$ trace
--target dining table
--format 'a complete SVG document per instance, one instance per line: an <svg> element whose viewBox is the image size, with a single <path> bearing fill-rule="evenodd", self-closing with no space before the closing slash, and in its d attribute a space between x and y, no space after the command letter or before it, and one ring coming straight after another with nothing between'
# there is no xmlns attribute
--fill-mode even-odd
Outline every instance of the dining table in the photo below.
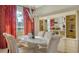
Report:
<svg viewBox="0 0 79 59"><path fill-rule="evenodd" d="M40 45L46 45L47 43L46 39L45 41L44 38L30 38L27 36L23 37L18 38L20 39L20 42L25 43L30 43Z"/></svg>
<svg viewBox="0 0 79 59"><path fill-rule="evenodd" d="M46 46L47 45L47 41L41 38L36 38L38 37L34 38L29 38L28 36L24 36L19 38L20 40L21 45L22 45L27 48L31 48L33 51L34 52L38 52L39 50L39 46L41 45L45 45Z"/></svg>

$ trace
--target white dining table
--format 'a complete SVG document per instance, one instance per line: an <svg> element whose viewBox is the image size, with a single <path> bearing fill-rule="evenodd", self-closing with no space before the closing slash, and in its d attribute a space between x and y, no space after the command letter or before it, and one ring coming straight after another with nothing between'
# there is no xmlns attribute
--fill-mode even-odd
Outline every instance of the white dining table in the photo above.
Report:
<svg viewBox="0 0 79 59"><path fill-rule="evenodd" d="M37 44L42 45L40 44L46 45L47 43L47 41L43 39L37 38L33 38L24 37L20 38L20 41L26 43L30 42L29 43Z"/></svg>

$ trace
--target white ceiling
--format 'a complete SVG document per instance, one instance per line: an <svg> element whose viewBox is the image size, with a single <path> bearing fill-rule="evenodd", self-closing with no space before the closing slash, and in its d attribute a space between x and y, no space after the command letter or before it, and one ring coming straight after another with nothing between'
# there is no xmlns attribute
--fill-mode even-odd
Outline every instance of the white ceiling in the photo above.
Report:
<svg viewBox="0 0 79 59"><path fill-rule="evenodd" d="M29 7L37 9L38 8L42 7L44 5L24 5L25 7Z"/></svg>
<svg viewBox="0 0 79 59"><path fill-rule="evenodd" d="M51 14L55 14L61 12L63 12L71 10L78 9L79 7L79 5L25 5L26 8L26 6L36 9L34 15L37 16L46 16Z"/></svg>
<svg viewBox="0 0 79 59"><path fill-rule="evenodd" d="M43 7L43 5L32 5L32 7L38 8Z"/></svg>
<svg viewBox="0 0 79 59"><path fill-rule="evenodd" d="M35 14L37 16L43 16L47 15L54 14L61 12L63 12L76 9L79 8L79 5L45 5L43 6L42 6L36 9Z"/></svg>

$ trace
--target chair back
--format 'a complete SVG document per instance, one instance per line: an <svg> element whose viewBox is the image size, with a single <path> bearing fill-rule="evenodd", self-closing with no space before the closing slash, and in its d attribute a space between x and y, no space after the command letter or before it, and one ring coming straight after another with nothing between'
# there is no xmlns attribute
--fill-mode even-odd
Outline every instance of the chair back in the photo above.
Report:
<svg viewBox="0 0 79 59"><path fill-rule="evenodd" d="M15 38L11 35L6 33L3 33L3 34L6 39L8 45L9 53L18 53L19 52L18 47L16 43L16 42Z"/></svg>
<svg viewBox="0 0 79 59"><path fill-rule="evenodd" d="M47 42L48 45L49 43L49 42L52 38L52 32L46 32L44 36L44 40L48 41Z"/></svg>
<svg viewBox="0 0 79 59"><path fill-rule="evenodd" d="M32 33L28 33L28 38L32 38L33 37Z"/></svg>
<svg viewBox="0 0 79 59"><path fill-rule="evenodd" d="M38 34L38 36L43 37L45 33L44 31L40 31Z"/></svg>
<svg viewBox="0 0 79 59"><path fill-rule="evenodd" d="M55 34L49 42L48 47L48 52L51 53L57 53L58 52L57 49L60 39L60 36L56 35Z"/></svg>

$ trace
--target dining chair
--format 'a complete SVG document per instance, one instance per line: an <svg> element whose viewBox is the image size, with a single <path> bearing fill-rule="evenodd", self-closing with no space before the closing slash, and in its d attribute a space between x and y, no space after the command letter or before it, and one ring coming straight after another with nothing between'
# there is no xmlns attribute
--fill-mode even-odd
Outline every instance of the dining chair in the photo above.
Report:
<svg viewBox="0 0 79 59"><path fill-rule="evenodd" d="M16 43L16 42L15 38L11 35L6 33L3 33L3 34L6 39L9 51L9 53L18 53L19 52L18 47Z"/></svg>
<svg viewBox="0 0 79 59"><path fill-rule="evenodd" d="M46 32L43 38L41 39L46 41L46 44L43 44L39 45L39 51L47 52L48 46L50 42L50 41L52 38L52 32Z"/></svg>
<svg viewBox="0 0 79 59"><path fill-rule="evenodd" d="M47 48L47 52L50 53L58 53L58 45L60 41L60 36L59 35L56 35L52 36L52 38L49 43Z"/></svg>
<svg viewBox="0 0 79 59"><path fill-rule="evenodd" d="M66 37L62 37L60 40L59 44L58 45L58 49L57 47L58 52L65 53L67 48L66 42L67 44L67 38Z"/></svg>
<svg viewBox="0 0 79 59"><path fill-rule="evenodd" d="M33 35L31 34L33 33L28 33L28 38L30 38L31 39Z"/></svg>
<svg viewBox="0 0 79 59"><path fill-rule="evenodd" d="M45 31L40 31L37 36L34 37L36 38L43 38L45 33Z"/></svg>

